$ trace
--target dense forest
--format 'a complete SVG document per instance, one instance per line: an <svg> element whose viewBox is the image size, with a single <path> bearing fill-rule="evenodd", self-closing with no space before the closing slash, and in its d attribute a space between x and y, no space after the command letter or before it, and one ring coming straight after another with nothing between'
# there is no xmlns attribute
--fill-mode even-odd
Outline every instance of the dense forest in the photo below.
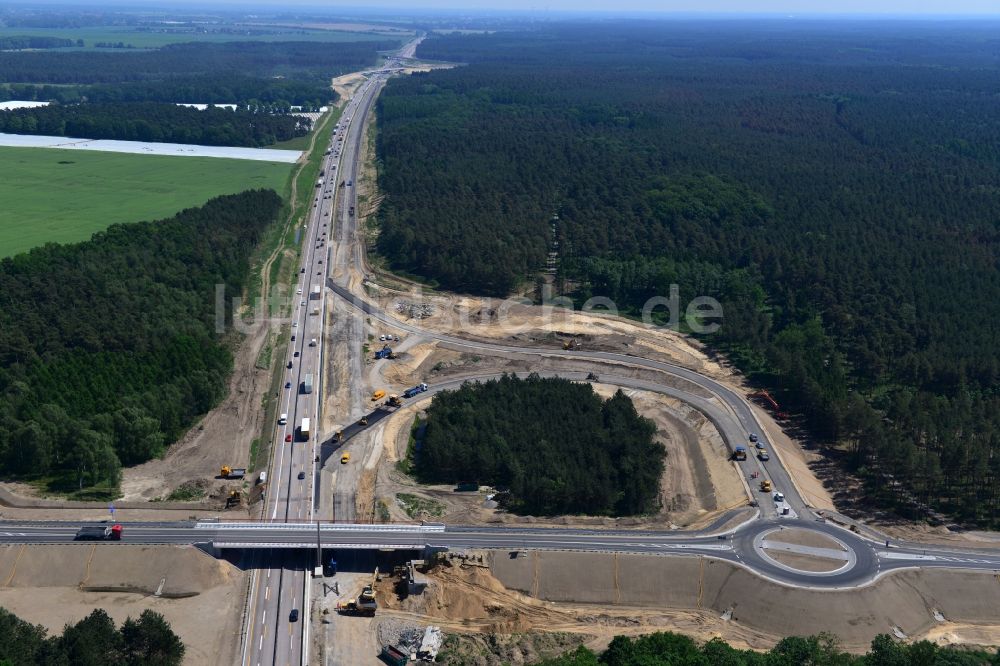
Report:
<svg viewBox="0 0 1000 666"><path fill-rule="evenodd" d="M982 651L949 646L941 647L926 640L908 644L900 642L885 634L875 637L866 655L856 656L842 651L833 637L823 634L817 636L785 638L768 652L735 649L718 637L702 645L685 636L669 632L659 632L635 638L622 636L614 637L606 651L599 656L584 646L562 657L539 662L539 666L825 666L1000 666L1000 656Z"/></svg>
<svg viewBox="0 0 1000 666"><path fill-rule="evenodd" d="M256 110L287 111L290 106L300 106L307 110L316 109L338 96L325 83L291 79L268 79L225 74L218 75L175 76L165 80L93 85L40 85L19 83L0 85L0 100L52 101L65 104L78 103L83 101L109 103L131 102L203 103L208 104L235 104Z"/></svg>
<svg viewBox="0 0 1000 666"><path fill-rule="evenodd" d="M378 248L395 266L451 289L503 296L544 268L547 252L558 251L558 276L577 298L610 296L626 314L678 284L682 303L698 295L714 296L724 304L723 327L705 340L730 355L754 380L772 387L782 405L803 415L816 440L847 454L841 458L869 485L867 495L912 516L924 516L929 506L982 525L1000 525L1000 328L995 325L1000 294L1000 112L994 101L998 64L989 26L885 23L605 23L594 25L552 24L531 31L434 37L421 43L420 57L471 63L467 66L392 80L378 103L380 182L385 194Z"/></svg>
<svg viewBox="0 0 1000 666"><path fill-rule="evenodd" d="M107 139L211 145L261 147L307 134L311 126L310 119L293 115L279 115L221 108L198 109L162 103L138 103L59 105L11 110L0 113L0 132L20 134L75 137L93 139Z"/></svg>
<svg viewBox="0 0 1000 666"><path fill-rule="evenodd" d="M127 50L120 52L86 51L56 51L0 52L0 77L6 83L26 83L89 84L160 80L178 76L235 74L260 78L283 77L305 80L327 80L338 73L359 69L375 62L378 50L394 48L399 44L395 41L340 42L335 44L316 42L263 42L241 41L221 43L185 43L168 45L156 50Z"/></svg>
<svg viewBox="0 0 1000 666"><path fill-rule="evenodd" d="M216 313L216 287L224 285L226 295L240 295L248 275L250 256L265 228L274 221L281 207L281 198L269 189L221 197L165 220L112 226L84 243L65 245L52 244L0 261L0 406L0 474L33 477L49 475L61 478L70 489L86 486L117 487L121 465L134 465L161 454L198 416L208 411L224 395L233 357L216 332L216 319L232 313Z"/></svg>
<svg viewBox="0 0 1000 666"><path fill-rule="evenodd" d="M467 383L459 390L438 392L427 412L428 421L414 467L417 478L424 483L472 483L495 486L500 492L497 498L503 508L516 513L534 515L578 514L601 515L630 515L658 510L656 502L665 451L654 439L655 424L638 415L630 399L620 391L604 403L589 385L533 375L524 380L509 375L483 383Z"/></svg>
<svg viewBox="0 0 1000 666"><path fill-rule="evenodd" d="M113 619L103 610L97 609L78 623L66 626L61 635L49 637L44 626L31 624L0 607L0 666L58 666L93 665L122 666L179 666L183 661L185 647L161 614L148 610L143 611L137 620L128 617L119 629Z"/></svg>

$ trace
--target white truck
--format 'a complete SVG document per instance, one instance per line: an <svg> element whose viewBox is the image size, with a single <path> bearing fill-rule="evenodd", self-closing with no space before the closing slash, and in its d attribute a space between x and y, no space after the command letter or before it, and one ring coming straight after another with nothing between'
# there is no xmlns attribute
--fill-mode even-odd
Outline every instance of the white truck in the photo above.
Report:
<svg viewBox="0 0 1000 666"><path fill-rule="evenodd" d="M313 299L321 299L322 290L321 286L315 285L312 289L310 296Z"/></svg>
<svg viewBox="0 0 1000 666"><path fill-rule="evenodd" d="M306 441L309 439L310 433L310 418L303 418L300 425L299 432L301 440Z"/></svg>

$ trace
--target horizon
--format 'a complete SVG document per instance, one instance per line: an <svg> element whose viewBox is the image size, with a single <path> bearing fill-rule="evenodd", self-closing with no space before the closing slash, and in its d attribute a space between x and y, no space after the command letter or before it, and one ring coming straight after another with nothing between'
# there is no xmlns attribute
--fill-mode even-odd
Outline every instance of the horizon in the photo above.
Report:
<svg viewBox="0 0 1000 666"><path fill-rule="evenodd" d="M417 7L404 5L398 0L373 0L364 7L349 2L336 6L325 0L299 0L278 4L271 0L118 0L95 2L91 0L34 0L30 2L2 3L2 9L107 9L116 11L190 9L234 11L308 12L314 14L335 14L370 15L388 12L419 15L431 13L469 13L510 16L557 16L619 18L728 19L766 18L771 19L937 20L1000 19L1000 10L991 0L958 0L942 12L940 4L916 0L842 0L825 7L820 2L810 2L808 8L793 0L763 0L750 9L747 3L736 0L670 0L669 5L655 0L625 0L610 7L600 0L509 0L501 4L499 0L487 0L477 3L466 0L429 0Z"/></svg>

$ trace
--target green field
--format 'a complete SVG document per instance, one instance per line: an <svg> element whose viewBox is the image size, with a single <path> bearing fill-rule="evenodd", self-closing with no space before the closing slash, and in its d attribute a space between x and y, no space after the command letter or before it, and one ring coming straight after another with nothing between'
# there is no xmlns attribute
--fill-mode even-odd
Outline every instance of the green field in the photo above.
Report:
<svg viewBox="0 0 1000 666"><path fill-rule="evenodd" d="M293 28L258 28L259 32L248 34L235 32L231 33L203 33L192 30L178 30L167 32L147 32L125 27L33 28L2 27L0 31L0 36L44 36L76 40L83 39L85 48L93 48L96 43L119 43L130 44L137 48L158 48L169 44L189 42L268 41L304 41L327 42L372 41L396 38L402 42L404 37L409 37L413 33L316 30L308 30Z"/></svg>
<svg viewBox="0 0 1000 666"><path fill-rule="evenodd" d="M138 155L93 151L0 147L0 257L15 255L47 242L75 242L88 239L95 232L115 223L158 219L170 216L187 207L200 205L212 197L253 188L271 188L283 195L293 165L237 159Z"/></svg>

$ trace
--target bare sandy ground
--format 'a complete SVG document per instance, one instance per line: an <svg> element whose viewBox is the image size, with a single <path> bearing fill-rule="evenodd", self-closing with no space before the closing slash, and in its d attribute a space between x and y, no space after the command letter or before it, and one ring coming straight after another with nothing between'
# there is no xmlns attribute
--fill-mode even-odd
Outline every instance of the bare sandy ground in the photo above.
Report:
<svg viewBox="0 0 1000 666"><path fill-rule="evenodd" d="M901 572L888 577L868 589L840 592L818 592L787 588L766 582L729 564L697 558L533 552L529 558L511 559L506 552L449 556L427 574L431 584L422 595L402 599L391 592L391 584L379 587L380 617L441 626L447 631L506 635L534 631L566 632L586 635L589 648L602 650L614 635L636 635L669 629L704 641L718 636L741 648L768 649L785 636L831 631L840 637L846 650L865 652L873 635L898 628L912 639L926 638L941 644L997 645L1000 641L999 583L990 575L961 572ZM964 597L979 586L986 587L981 595ZM933 612L943 613L944 621L934 620Z"/></svg>
<svg viewBox="0 0 1000 666"><path fill-rule="evenodd" d="M191 547L37 546L0 546L0 605L27 621L45 626L51 632L60 632L65 624L81 620L95 608L103 608L119 624L129 616L136 617L144 610L150 609L163 614L186 646L185 664L211 665L234 662L239 644L240 624L238 611L244 599L245 574L225 562L216 560Z"/></svg>

